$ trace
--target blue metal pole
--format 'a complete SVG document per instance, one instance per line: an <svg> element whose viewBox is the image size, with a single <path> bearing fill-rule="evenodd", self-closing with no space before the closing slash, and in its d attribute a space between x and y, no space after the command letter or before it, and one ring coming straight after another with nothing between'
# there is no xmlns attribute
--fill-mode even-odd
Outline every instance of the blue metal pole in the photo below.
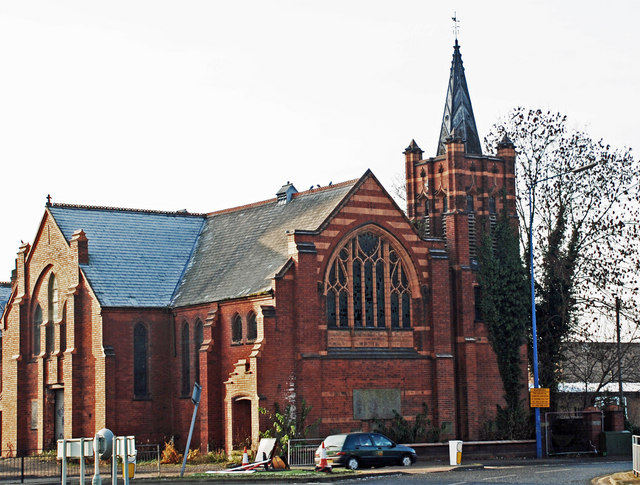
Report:
<svg viewBox="0 0 640 485"><path fill-rule="evenodd" d="M531 312L532 318L533 369L534 375L534 387L539 388L538 363L537 332L535 302L535 290L533 252L533 234L532 230L533 222L532 197L532 190L534 183L528 188L529 196L529 210L530 214L529 223L529 247L530 269ZM536 441L536 452L537 458L542 458L542 453L541 431L540 412L540 408L536 406L535 411Z"/></svg>

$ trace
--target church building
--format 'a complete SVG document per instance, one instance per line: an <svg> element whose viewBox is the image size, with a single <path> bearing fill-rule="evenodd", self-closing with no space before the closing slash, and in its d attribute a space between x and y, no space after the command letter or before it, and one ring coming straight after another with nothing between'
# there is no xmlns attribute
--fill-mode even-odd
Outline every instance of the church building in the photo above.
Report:
<svg viewBox="0 0 640 485"><path fill-rule="evenodd" d="M118 435L135 435L138 442L160 443L174 436L183 448L194 407L189 397L196 382L203 386L192 448L231 450L251 441L256 446L260 433L270 425L259 409L310 406L309 423L319 420L316 435L372 429L375 419L392 418L394 410L411 422L427 406L430 421L441 431L440 439L477 440L503 400L502 385L486 328L477 309L476 247L481 231L490 229L503 207L515 216L514 146L505 138L493 155L482 155L459 48L456 40L437 154L426 159L414 140L405 150L407 212L400 208L370 170L358 179L301 192L289 181L269 200L207 214L124 209L47 202L34 242L20 246L10 284L0 284L1 374L1 452L50 449L59 437L89 437L105 426Z"/></svg>

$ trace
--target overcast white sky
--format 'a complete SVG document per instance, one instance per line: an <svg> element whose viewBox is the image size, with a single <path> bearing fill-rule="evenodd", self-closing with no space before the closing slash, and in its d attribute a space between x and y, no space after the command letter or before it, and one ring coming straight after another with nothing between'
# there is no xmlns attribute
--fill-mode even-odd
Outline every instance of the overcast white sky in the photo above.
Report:
<svg viewBox="0 0 640 485"><path fill-rule="evenodd" d="M455 10L461 22L459 40L480 138L499 117L518 105L547 108L568 114L573 125L618 146L639 147L640 1L486 1L428 2L423 0L211 1L0 1L0 11L0 280L8 281L21 240L32 242L50 192L54 202L200 212L207 212L273 197L282 184L291 180L299 190L360 177L369 167L388 188L392 179L403 170L403 150L413 137L429 156L435 155L453 49L452 16Z"/></svg>

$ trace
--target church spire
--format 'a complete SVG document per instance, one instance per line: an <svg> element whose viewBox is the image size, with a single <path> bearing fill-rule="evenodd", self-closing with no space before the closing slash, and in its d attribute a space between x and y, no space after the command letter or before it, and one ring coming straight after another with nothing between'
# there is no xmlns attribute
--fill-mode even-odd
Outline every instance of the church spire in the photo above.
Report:
<svg viewBox="0 0 640 485"><path fill-rule="evenodd" d="M447 139L454 135L462 139L465 143L465 153L476 154L482 154L481 147L467 85L458 42L456 34L453 57L447 94L438 146L437 156L445 153L445 146Z"/></svg>

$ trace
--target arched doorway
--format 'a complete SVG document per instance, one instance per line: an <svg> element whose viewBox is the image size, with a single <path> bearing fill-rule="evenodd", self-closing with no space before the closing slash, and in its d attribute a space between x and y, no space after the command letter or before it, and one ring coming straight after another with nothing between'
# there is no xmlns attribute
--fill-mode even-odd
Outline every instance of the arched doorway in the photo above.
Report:
<svg viewBox="0 0 640 485"><path fill-rule="evenodd" d="M251 446L252 442L252 423L251 400L249 397L243 396L235 398L232 402L232 439L234 449L241 449L245 446Z"/></svg>

